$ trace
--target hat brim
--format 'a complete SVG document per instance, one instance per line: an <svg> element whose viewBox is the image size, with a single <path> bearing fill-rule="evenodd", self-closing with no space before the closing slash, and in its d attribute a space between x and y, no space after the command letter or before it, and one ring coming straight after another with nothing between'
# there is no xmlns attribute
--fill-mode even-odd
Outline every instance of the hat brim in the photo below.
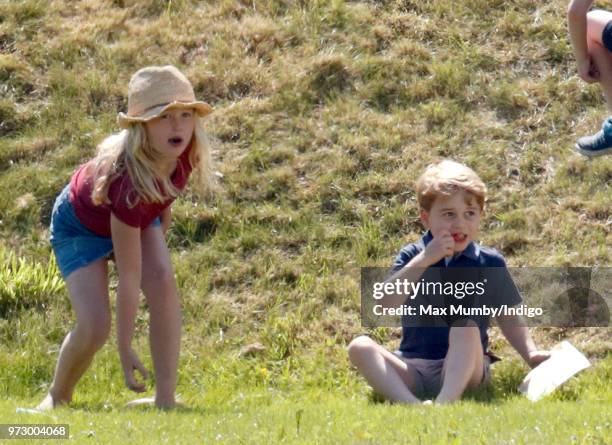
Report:
<svg viewBox="0 0 612 445"><path fill-rule="evenodd" d="M208 104L200 101L190 102L184 102L177 101L161 105L150 109L138 116L130 116L122 112L119 113L117 117L117 123L122 128L128 128L131 124L139 122L146 122L158 117L166 111L173 108L188 109L194 109L196 113L200 117L204 117L213 112L213 108Z"/></svg>

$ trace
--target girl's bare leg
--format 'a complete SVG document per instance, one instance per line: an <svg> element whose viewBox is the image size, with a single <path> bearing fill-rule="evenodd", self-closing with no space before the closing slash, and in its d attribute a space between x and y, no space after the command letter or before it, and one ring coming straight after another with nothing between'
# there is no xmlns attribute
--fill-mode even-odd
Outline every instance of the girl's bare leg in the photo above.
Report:
<svg viewBox="0 0 612 445"><path fill-rule="evenodd" d="M75 327L65 338L61 347L53 381L48 394L38 407L40 409L50 409L59 405L69 403L72 398L74 388L81 377L88 368L95 354L104 344L109 336L111 325L111 318L108 294L108 287L107 262L104 258L75 271L66 278L66 282L71 302L77 318Z"/></svg>
<svg viewBox="0 0 612 445"><path fill-rule="evenodd" d="M170 256L161 227L153 226L142 231L142 286L150 311L150 327L149 332L151 351L156 379L156 389L155 404L160 407L171 407L175 405L175 395L180 347L181 329L181 314L179 298Z"/></svg>

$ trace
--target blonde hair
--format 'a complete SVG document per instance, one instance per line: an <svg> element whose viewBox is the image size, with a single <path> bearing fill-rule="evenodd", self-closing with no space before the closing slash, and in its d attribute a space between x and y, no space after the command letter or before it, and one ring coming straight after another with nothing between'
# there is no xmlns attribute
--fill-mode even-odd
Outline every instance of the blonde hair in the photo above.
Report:
<svg viewBox="0 0 612 445"><path fill-rule="evenodd" d="M172 183L170 177L162 174L156 161L159 155L149 142L147 136L144 123L135 122L125 129L104 139L97 147L97 154L93 161L93 185L91 198L94 205L109 204L108 192L110 184L117 178L127 171L132 181L137 196L127 196L127 202L130 207L134 206L141 200L152 203L162 203L167 200L178 196L179 191ZM202 192L209 192L212 188L212 172L210 144L203 127L201 119L196 116L192 142L193 146L189 155L189 159L195 175L196 189Z"/></svg>
<svg viewBox="0 0 612 445"><path fill-rule="evenodd" d="M417 197L420 207L428 212L436 198L440 196L449 196L459 190L463 190L474 196L482 211L485 205L487 189L484 183L478 175L470 168L457 162L450 160L442 160L429 165L417 181L416 186Z"/></svg>

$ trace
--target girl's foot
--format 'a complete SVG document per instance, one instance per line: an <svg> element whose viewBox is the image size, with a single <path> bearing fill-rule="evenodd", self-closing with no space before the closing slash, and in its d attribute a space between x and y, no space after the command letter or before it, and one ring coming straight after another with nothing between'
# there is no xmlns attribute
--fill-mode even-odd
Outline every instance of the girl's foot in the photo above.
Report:
<svg viewBox="0 0 612 445"><path fill-rule="evenodd" d="M45 398L35 409L38 411L48 411L68 403L68 401L66 401L54 400L53 396L49 393L48 393Z"/></svg>

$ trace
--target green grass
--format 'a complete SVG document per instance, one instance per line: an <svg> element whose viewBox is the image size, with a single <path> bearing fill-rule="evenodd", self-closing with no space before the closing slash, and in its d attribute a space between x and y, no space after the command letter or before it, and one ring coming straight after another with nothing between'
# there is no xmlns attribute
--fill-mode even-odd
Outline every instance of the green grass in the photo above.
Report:
<svg viewBox="0 0 612 445"><path fill-rule="evenodd" d="M576 137L596 131L607 112L599 87L578 80L566 28L566 0L542 3L524 0L407 1L275 0L250 1L100 0L81 1L0 1L0 387L2 420L17 421L15 407L36 403L48 389L59 345L74 319L47 241L51 204L76 167L93 155L97 142L116 129L115 114L126 109L126 87L131 74L143 65L175 63L193 81L197 96L210 102L216 111L205 124L214 141L215 168L222 174L217 195L207 202L189 192L174 204L174 224L167 236L183 301L184 329L179 390L193 411L173 413L127 412L119 408L130 397L123 385L113 339L103 350L77 390L75 409L52 414L70 423L76 438L93 442L119 441L122 432L147 442L151 429L157 429L156 442L193 443L193 437L231 442L378 443L402 441L432 443L606 443L610 434L610 329L536 329L533 335L545 348L567 337L595 363L550 400L533 405L517 396L515 387L526 371L494 329L491 346L509 359L497 366L496 393L446 408L409 408L372 403L364 382L349 366L345 346L364 330L359 321L359 266L388 266L401 246L421 235L413 183L426 165L443 156L470 164L483 178L489 189L488 209L481 228L481 242L501 250L511 266L610 266L612 258L611 199L612 157L587 160L572 150ZM138 319L137 348L148 361L146 342L147 311L144 305ZM384 328L366 331L391 349L397 345L398 331ZM266 349L246 359L238 355L242 348L257 341Z"/></svg>
<svg viewBox="0 0 612 445"><path fill-rule="evenodd" d="M605 444L611 435L610 395L600 392L608 386L612 363L609 359L571 381L562 391L535 404L516 394L513 386L518 376L507 366L494 379L494 389L469 394L465 400L452 406L401 406L374 402L367 394L344 387L330 393L318 388L282 390L265 384L258 387L203 386L197 384L198 377L182 387L184 400L189 402L189 407L169 413L148 409L121 409L127 394L115 394L115 387L102 393L99 382L87 377L82 384L88 387L88 394L98 392L100 397L78 397L75 409L61 409L50 414L36 415L14 413L15 403L23 405L34 403L34 399L20 399L0 402L0 415L6 423L40 423L69 424L71 438L79 443L123 443L127 440L151 443L297 443L338 444L414 443L441 444L453 443L502 444L558 443Z"/></svg>
<svg viewBox="0 0 612 445"><path fill-rule="evenodd" d="M61 409L50 414L34 415L15 413L15 406L32 406L38 399L25 395L0 402L0 415L5 423L48 423L69 425L71 439L81 443L123 443L127 440L151 443L315 443L483 443L557 443L604 444L610 438L612 417L608 408L612 401L607 390L612 370L612 362L609 357L571 380L561 390L534 404L517 394L516 387L521 377L516 363L502 362L494 367L493 387L468 393L466 399L452 406L402 406L375 402L370 393L352 382L338 385L334 381L326 390L321 384L310 388L302 378L289 377L291 383L279 384L272 382L275 377L260 370L260 382L239 382L238 367L250 367L246 358L238 364L227 361L224 374L211 379L211 372L197 371L197 363L189 362L183 369L179 391L188 407L169 413L145 408L127 409L121 407L130 397L127 391L116 384L119 370L108 361L110 350L106 347L88 375L83 379L74 409Z"/></svg>
<svg viewBox="0 0 612 445"><path fill-rule="evenodd" d="M523 400L500 406L491 406L470 402L447 408L376 406L339 395L310 395L307 400L278 393L248 394L233 399L230 404L171 413L147 412L128 412L103 405L84 412L68 412L64 410L51 416L36 416L35 421L40 423L69 424L70 438L79 443L92 443L110 444L134 441L181 444L200 443L258 443L335 444L418 443L426 444L471 443L477 444L502 443L531 444L553 441L557 443L604 444L610 435L610 418L600 415L606 405L593 403L582 405L579 415L571 414L566 402L551 402L536 407ZM32 423L32 416L14 415L8 417L11 423ZM474 421L474 418L486 418L486 426ZM34 440L19 443L41 443Z"/></svg>

